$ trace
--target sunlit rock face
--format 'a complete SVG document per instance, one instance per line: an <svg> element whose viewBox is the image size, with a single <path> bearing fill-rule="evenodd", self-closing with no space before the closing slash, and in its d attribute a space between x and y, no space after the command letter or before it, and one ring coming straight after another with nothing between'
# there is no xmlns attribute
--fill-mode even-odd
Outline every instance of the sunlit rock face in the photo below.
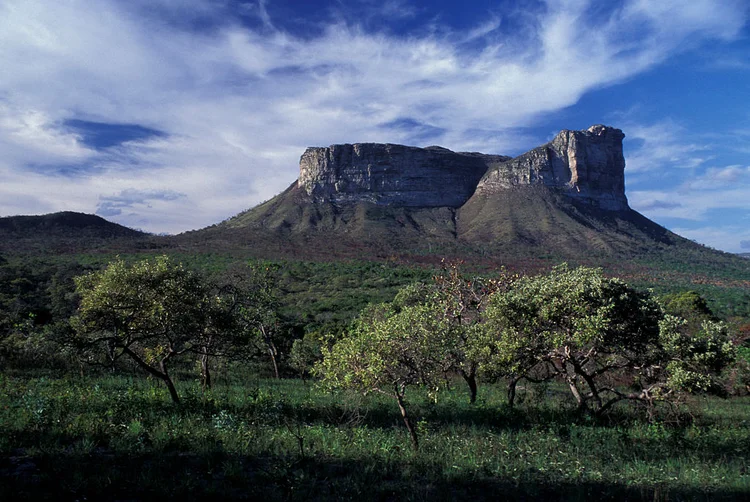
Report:
<svg viewBox="0 0 750 502"><path fill-rule="evenodd" d="M559 190L566 195L606 210L618 211L628 209L628 204L624 189L624 171L625 163L622 146L624 135L621 130L601 125L595 125L586 130L578 131L563 130L550 142L491 168L479 182L476 191L481 194L497 193L513 187L528 185L541 185Z"/></svg>
<svg viewBox="0 0 750 502"><path fill-rule="evenodd" d="M408 207L461 207L474 192L480 179L491 167L509 159L509 157L471 153L458 153L439 147L420 148L389 144L362 143L335 145L325 148L308 148L301 158L298 186L316 201L346 202L351 201L365 201L378 204Z"/></svg>
<svg viewBox="0 0 750 502"><path fill-rule="evenodd" d="M617 211L629 209L624 190L624 160L622 146L624 135L621 130L596 124L584 131L563 130L550 142L515 158L477 153L454 152L440 147L419 148L390 144L347 144L308 148L301 158L298 185L314 202L364 202L401 207L461 207L475 192L483 196L501 195L504 190L525 186L544 186L580 201L607 210Z"/></svg>

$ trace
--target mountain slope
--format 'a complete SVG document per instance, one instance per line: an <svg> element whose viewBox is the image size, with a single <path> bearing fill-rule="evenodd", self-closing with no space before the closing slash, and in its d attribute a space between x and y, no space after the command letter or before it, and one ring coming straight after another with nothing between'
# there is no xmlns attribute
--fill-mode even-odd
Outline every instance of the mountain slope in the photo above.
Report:
<svg viewBox="0 0 750 502"><path fill-rule="evenodd" d="M131 247L137 242L145 241L150 235L106 220L96 215L72 212L59 212L37 216L13 216L0 218L0 250L7 253L22 252L67 252L93 249Z"/></svg>
<svg viewBox="0 0 750 502"><path fill-rule="evenodd" d="M624 184L623 132L618 129L598 125L582 131L563 131L551 141L515 158L475 153L458 153L435 147L424 149L396 145L356 144L307 149L300 161L300 179L275 198L213 227L177 237L180 243L246 248L254 254L305 257L370 257L399 256L412 259L428 256L492 257L502 261L535 258L596 261L627 258L677 249L705 252L705 248L674 234L628 207Z"/></svg>

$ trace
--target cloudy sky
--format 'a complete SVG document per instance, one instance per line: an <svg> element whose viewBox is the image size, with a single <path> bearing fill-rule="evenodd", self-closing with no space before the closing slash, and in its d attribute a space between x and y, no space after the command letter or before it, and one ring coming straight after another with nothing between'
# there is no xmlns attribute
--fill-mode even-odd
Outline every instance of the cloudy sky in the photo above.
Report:
<svg viewBox="0 0 750 502"><path fill-rule="evenodd" d="M348 142L386 142L517 155L552 138L559 129L583 129L599 122L625 130L627 194L633 208L682 235L727 252L750 251L750 4L745 0L551 0L547 1L349 0L0 0L0 216L71 210L97 214L125 225L157 233L175 233L216 223L274 196L297 178L299 157L306 147Z"/></svg>

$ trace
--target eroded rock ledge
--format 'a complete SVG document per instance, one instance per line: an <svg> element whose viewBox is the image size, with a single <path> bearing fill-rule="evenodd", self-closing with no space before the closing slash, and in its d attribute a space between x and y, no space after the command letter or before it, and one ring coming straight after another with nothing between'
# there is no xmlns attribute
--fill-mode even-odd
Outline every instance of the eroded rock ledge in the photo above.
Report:
<svg viewBox="0 0 750 502"><path fill-rule="evenodd" d="M621 130L596 124L584 131L563 130L550 142L515 158L477 153L455 152L439 147L418 148L391 144L360 143L308 148L301 158L298 185L315 202L345 203L358 201L405 207L461 207L474 194L490 196L515 187L541 185L607 210L623 210L628 208L624 190L624 160L622 146L624 135Z"/></svg>
<svg viewBox="0 0 750 502"><path fill-rule="evenodd" d="M586 130L580 131L563 130L550 142L489 169L477 186L477 193L496 193L515 186L532 185L542 185L562 191L565 195L593 203L606 210L624 210L628 208L628 204L624 189L624 173L625 163L622 146L624 135L621 130L601 125L595 125Z"/></svg>

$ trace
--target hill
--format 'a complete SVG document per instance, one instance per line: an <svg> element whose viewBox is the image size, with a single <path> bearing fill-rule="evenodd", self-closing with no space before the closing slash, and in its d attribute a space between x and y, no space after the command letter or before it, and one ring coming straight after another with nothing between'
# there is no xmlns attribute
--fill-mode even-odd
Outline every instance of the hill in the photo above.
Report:
<svg viewBox="0 0 750 502"><path fill-rule="evenodd" d="M50 214L35 216L13 216L0 218L0 251L5 253L54 252L79 252L100 249L131 249L151 238L150 234L128 228L95 215L73 212L58 212Z"/></svg>

